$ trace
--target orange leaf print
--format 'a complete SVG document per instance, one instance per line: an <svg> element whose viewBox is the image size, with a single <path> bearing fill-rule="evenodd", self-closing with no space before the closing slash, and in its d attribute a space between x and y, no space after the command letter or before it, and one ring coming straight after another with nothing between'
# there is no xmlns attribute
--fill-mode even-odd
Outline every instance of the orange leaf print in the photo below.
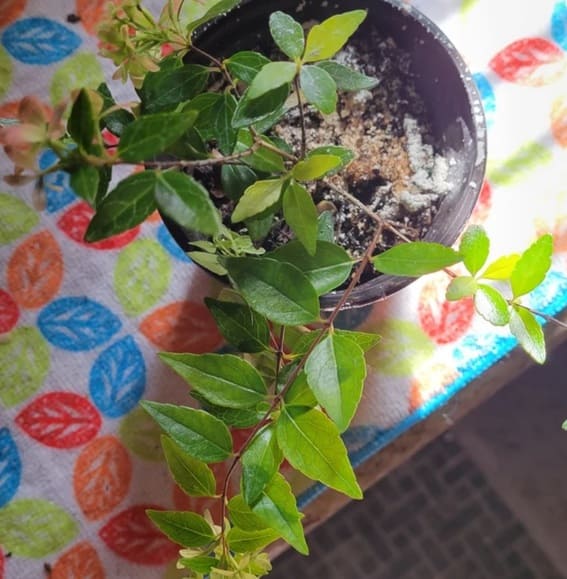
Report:
<svg viewBox="0 0 567 579"><path fill-rule="evenodd" d="M0 104L0 118L17 118L17 114L19 109L19 101L11 101Z"/></svg>
<svg viewBox="0 0 567 579"><path fill-rule="evenodd" d="M554 102L551 114L551 123L552 133L556 141L563 147L567 148L567 96L563 96Z"/></svg>
<svg viewBox="0 0 567 579"><path fill-rule="evenodd" d="M0 15L0 27L6 26L10 23L17 19L23 12L25 8L26 4L26 0L2 0L1 4Z"/></svg>
<svg viewBox="0 0 567 579"><path fill-rule="evenodd" d="M222 339L212 316L203 304L187 301L170 303L155 311L143 320L140 326L141 332L156 346L161 350L172 352L194 353L198 354L213 351L221 345Z"/></svg>
<svg viewBox="0 0 567 579"><path fill-rule="evenodd" d="M106 7L108 0L76 0L76 11L85 29L89 34L94 35L96 34L98 26L104 16Z"/></svg>
<svg viewBox="0 0 567 579"><path fill-rule="evenodd" d="M73 483L76 499L85 517L91 520L97 520L109 514L125 497L129 489L132 473L132 467L129 455L118 439L112 436L105 436L94 441L88 445L80 455L75 466Z"/></svg>
<svg viewBox="0 0 567 579"><path fill-rule="evenodd" d="M96 551L88 542L80 542L61 556L53 567L50 575L50 579L105 579L105 575L103 567Z"/></svg>
<svg viewBox="0 0 567 579"><path fill-rule="evenodd" d="M7 273L8 287L15 301L21 306L27 308L37 308L41 307L51 300L58 292L62 282L64 265L61 251L54 237L48 231L42 231L26 239L14 252L8 264Z"/></svg>
<svg viewBox="0 0 567 579"><path fill-rule="evenodd" d="M435 396L445 391L446 387L456 379L458 375L455 369L438 363L436 363L430 366L426 366L420 369L420 376L412 381L410 396L410 411L413 411L421 407Z"/></svg>

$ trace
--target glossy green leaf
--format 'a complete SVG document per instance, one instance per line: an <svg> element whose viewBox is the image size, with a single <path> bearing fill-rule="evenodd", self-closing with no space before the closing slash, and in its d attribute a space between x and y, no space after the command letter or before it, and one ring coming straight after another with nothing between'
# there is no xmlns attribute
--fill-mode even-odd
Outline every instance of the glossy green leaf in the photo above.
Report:
<svg viewBox="0 0 567 579"><path fill-rule="evenodd" d="M535 142L530 142L523 145L514 154L504 161L495 161L489 163L488 174L488 178L493 185L504 186L508 186L523 180L532 172L540 166L545 165L551 162L553 158L550 148L539 143Z"/></svg>
<svg viewBox="0 0 567 579"><path fill-rule="evenodd" d="M245 304L215 300L211 298L205 298L205 302L215 321L219 330L225 339L239 351L253 353L263 351L269 347L270 335L269 327L265 318Z"/></svg>
<svg viewBox="0 0 567 579"><path fill-rule="evenodd" d="M268 424L261 429L255 436L249 445L242 454L241 462L242 466L242 492L246 502L251 506L258 499L279 468L283 458L281 451L277 443L274 424Z"/></svg>
<svg viewBox="0 0 567 579"><path fill-rule="evenodd" d="M446 291L446 299L449 301L457 301L474 295L478 288L478 282L471 276L462 276L452 279Z"/></svg>
<svg viewBox="0 0 567 579"><path fill-rule="evenodd" d="M242 161L254 169L261 172L274 173L284 172L285 167L282 157L276 152L260 147L254 154L244 157ZM250 131L246 129L241 129L238 134L234 153L240 153L245 151L252 147L254 140ZM263 137L263 139L269 142L268 138Z"/></svg>
<svg viewBox="0 0 567 579"><path fill-rule="evenodd" d="M102 152L101 145L101 140L98 117L91 99L90 93L85 89L81 89L78 94L72 106L70 115L67 124L67 129L70 135L79 146L81 148L88 153Z"/></svg>
<svg viewBox="0 0 567 579"><path fill-rule="evenodd" d="M514 298L524 295L532 291L543 282L551 266L551 261L553 250L553 239L550 234L546 234L533 243L521 256L514 268L510 277L511 286Z"/></svg>
<svg viewBox="0 0 567 579"><path fill-rule="evenodd" d="M208 235L215 235L219 233L221 228L221 220L219 212L213 203L207 190L191 176L185 173L176 171L169 171L165 172L156 172L155 200L160 210L183 228Z"/></svg>
<svg viewBox="0 0 567 579"><path fill-rule="evenodd" d="M325 60L333 57L346 43L352 34L355 32L366 17L366 10L355 10L332 16L321 23L312 27L307 37L305 52L303 58L304 62L311 62Z"/></svg>
<svg viewBox="0 0 567 579"><path fill-rule="evenodd" d="M91 221L85 235L85 241L94 242L128 230L142 223L157 208L154 196L157 180L157 175L155 171L147 170L142 172L133 174L121 181L99 204L95 215Z"/></svg>
<svg viewBox="0 0 567 579"><path fill-rule="evenodd" d="M96 197L95 204L94 208L97 209L100 204L107 195L109 186L112 178L112 166L106 166L98 169L99 177L98 187Z"/></svg>
<svg viewBox="0 0 567 579"><path fill-rule="evenodd" d="M475 310L488 322L496 326L502 326L508 324L510 317L509 307L505 299L500 292L490 286L479 284L474 297Z"/></svg>
<svg viewBox="0 0 567 579"><path fill-rule="evenodd" d="M169 437L162 435L161 440L163 450L171 475L179 487L189 496L212 497L216 495L216 481L213 473L206 463L196 459L182 451Z"/></svg>
<svg viewBox="0 0 567 579"><path fill-rule="evenodd" d="M477 274L485 264L490 250L490 241L483 227L476 225L471 225L465 232L462 237L459 247L459 252L463 259L464 264L467 269L473 276Z"/></svg>
<svg viewBox="0 0 567 579"><path fill-rule="evenodd" d="M101 127L105 127L116 136L121 136L125 127L136 119L131 112L124 109L118 109L110 113L104 114L101 119ZM102 96L104 104L104 111L116 105L116 103L106 83L101 83L96 90Z"/></svg>
<svg viewBox="0 0 567 579"><path fill-rule="evenodd" d="M241 51L234 54L224 62L232 76L248 84L252 82L254 78L263 67L271 61L260 53L252 51Z"/></svg>
<svg viewBox="0 0 567 579"><path fill-rule="evenodd" d="M286 407L297 406L307 408L314 408L317 404L317 400L309 386L305 372L301 371L293 382L284 396L284 400Z"/></svg>
<svg viewBox="0 0 567 579"><path fill-rule="evenodd" d="M493 280L508 280L510 277L517 263L520 258L520 254L512 254L498 258L493 262L492 262L481 275L481 278Z"/></svg>
<svg viewBox="0 0 567 579"><path fill-rule="evenodd" d="M296 500L289 484L278 471L274 476L263 492L260 498L252 508L253 513L259 516L270 528L274 530L293 547L302 554L309 554L301 522L302 514L297 510Z"/></svg>
<svg viewBox="0 0 567 579"><path fill-rule="evenodd" d="M280 199L284 182L282 178L277 179L261 180L256 182L246 189L233 211L231 218L233 223L237 223L259 214L270 207L276 204Z"/></svg>
<svg viewBox="0 0 567 579"><path fill-rule="evenodd" d="M247 92L247 98L253 100L258 98L282 86L292 82L297 72L297 65L292 62L268 62L259 72L254 78Z"/></svg>
<svg viewBox="0 0 567 579"><path fill-rule="evenodd" d="M277 208L277 206L270 211L266 211L259 215L244 221L249 235L253 242L261 244L265 239L274 225L274 219Z"/></svg>
<svg viewBox="0 0 567 579"><path fill-rule="evenodd" d="M284 105L289 95L290 89L290 84L285 84L257 98L253 99L248 97L248 89L240 99L232 121L233 127L238 128L247 127L253 125L261 133L268 129L278 119L284 114Z"/></svg>
<svg viewBox="0 0 567 579"><path fill-rule="evenodd" d="M335 235L334 228L335 222L333 213L330 211L323 211L318 218L318 232L317 237L318 241L323 241L333 243Z"/></svg>
<svg viewBox="0 0 567 579"><path fill-rule="evenodd" d="M240 0L201 0L197 2L185 2L188 6L185 15L187 23L187 31L190 33L200 26L229 11L239 4Z"/></svg>
<svg viewBox="0 0 567 579"><path fill-rule="evenodd" d="M217 558L208 556L196 556L190 558L182 557L177 560L177 563L183 566L183 567L204 575L208 575L213 567L218 567L219 561ZM165 575L165 579L169 579L169 575Z"/></svg>
<svg viewBox="0 0 567 579"><path fill-rule="evenodd" d="M335 155L327 154L312 154L307 159L298 162L292 169L292 176L296 179L302 181L307 181L319 179L333 171L341 165L341 159Z"/></svg>
<svg viewBox="0 0 567 579"><path fill-rule="evenodd" d="M147 73L139 93L142 104L142 108L144 115L175 110L180 103L191 100L205 88L209 75L209 70L204 66L193 64L188 64L176 68Z"/></svg>
<svg viewBox="0 0 567 579"><path fill-rule="evenodd" d="M236 141L237 132L232 126L232 120L237 104L236 99L230 94L225 93L211 111L213 117L215 138L219 149L223 154L227 155L232 152Z"/></svg>
<svg viewBox="0 0 567 579"><path fill-rule="evenodd" d="M247 188L251 186L258 178L257 174L249 167L245 165L234 165L223 165L221 169L221 179L222 189L227 197L235 201L239 199Z"/></svg>
<svg viewBox="0 0 567 579"><path fill-rule="evenodd" d="M300 77L301 88L307 101L318 109L323 114L332 114L336 109L338 99L337 94L337 87L332 77L324 70L316 66L306 65L301 68Z"/></svg>
<svg viewBox="0 0 567 579"><path fill-rule="evenodd" d="M222 94L207 92L197 96L183 107L182 112L187 113L192 111L197 114L193 127L201 136L206 141L210 141L215 139L214 131L215 127L214 117L216 106L224 99Z"/></svg>
<svg viewBox="0 0 567 579"><path fill-rule="evenodd" d="M299 58L303 55L305 44L305 37L302 25L289 15L280 11L276 11L270 15L269 24L271 35L279 49L292 60Z"/></svg>
<svg viewBox="0 0 567 579"><path fill-rule="evenodd" d="M363 351L355 342L344 336L331 333L318 344L309 356L305 367L305 371L309 385L317 400L337 426L340 432L344 432L348 428L360 401L366 376L366 365Z"/></svg>
<svg viewBox="0 0 567 579"><path fill-rule="evenodd" d="M238 494L231 498L228 503L228 510L230 515L230 519L232 523L241 529L247 531L253 531L270 528L264 521L264 520L254 513L244 499L242 495Z"/></svg>
<svg viewBox="0 0 567 579"><path fill-rule="evenodd" d="M297 238L302 244L309 255L314 256L317 246L318 220L317 210L311 196L305 188L299 183L292 181L285 191L283 197L283 212L285 220Z"/></svg>
<svg viewBox="0 0 567 579"><path fill-rule="evenodd" d="M39 221L39 215L18 197L7 193L0 193L0 213L3 217L0 220L0 244L7 244L23 236L33 229Z"/></svg>
<svg viewBox="0 0 567 579"><path fill-rule="evenodd" d="M98 169L91 165L82 165L70 171L70 186L77 195L89 203L91 207L96 208L98 198L98 194L100 182L100 173Z"/></svg>
<svg viewBox="0 0 567 579"><path fill-rule="evenodd" d="M171 145L181 138L183 134L191 128L197 117L197 112L191 111L178 113L172 112L159 113L143 116L127 126L124 130L118 148L118 155L122 160L130 162L138 162L149 160L163 152Z"/></svg>
<svg viewBox="0 0 567 579"><path fill-rule="evenodd" d="M326 71L334 80L338 89L348 91L356 91L373 88L380 83L377 78L368 76L360 72L333 61L323 61L315 65Z"/></svg>
<svg viewBox="0 0 567 579"><path fill-rule="evenodd" d="M199 397L199 401L203 409L224 422L228 426L236 428L248 428L257 425L265 416L269 407L268 403L262 403L252 408L226 408L210 404L204 397ZM194 398L197 391L192 391L191 394Z"/></svg>
<svg viewBox="0 0 567 579"><path fill-rule="evenodd" d="M217 275L222 276L227 275L227 270L220 263L219 258L217 255L204 252L194 251L187 253L191 260L206 269Z"/></svg>
<svg viewBox="0 0 567 579"><path fill-rule="evenodd" d="M242 257L238 258L227 258L224 263L234 284L252 308L272 321L285 325L295 325L311 323L319 318L319 304L317 294L307 277L295 266L267 258L257 258Z"/></svg>
<svg viewBox="0 0 567 579"><path fill-rule="evenodd" d="M235 527L230 530L227 536L228 543L231 550L238 553L246 553L255 551L264 548L279 538L280 534L271 528L246 531Z"/></svg>
<svg viewBox="0 0 567 579"><path fill-rule="evenodd" d="M211 527L207 521L201 516L196 513L191 512L169 511L147 509L146 513L153 523L168 537L173 541L185 547L201 547L213 542L215 538Z"/></svg>
<svg viewBox="0 0 567 579"><path fill-rule="evenodd" d="M232 441L230 433L223 422L203 411L176 405L144 401L140 403L144 408L181 449L196 459L206 462L220 462L228 458L232 452Z"/></svg>
<svg viewBox="0 0 567 579"><path fill-rule="evenodd" d="M323 413L316 409L309 409L298 407L284 409L278 420L276 429L278 443L283 452L284 456L293 467L307 476L356 499L362 498L362 492L358 484L347 454L347 450L334 423Z"/></svg>
<svg viewBox="0 0 567 579"><path fill-rule="evenodd" d="M329 172L328 175L334 174L350 164L356 157L353 151L345 147L333 145L327 145L314 148L308 153L307 157L319 155L331 155L339 158L341 161L340 165L335 169Z"/></svg>
<svg viewBox="0 0 567 579"><path fill-rule="evenodd" d="M191 385L198 393L213 404L229 408L249 408L264 400L267 391L264 381L259 373L250 363L232 354L204 354L160 353L160 358Z"/></svg>
<svg viewBox="0 0 567 579"><path fill-rule="evenodd" d="M399 276L417 277L438 271L462 261L462 256L451 248L437 243L418 241L398 245L376 256L372 260L374 267L382 273Z"/></svg>
<svg viewBox="0 0 567 579"><path fill-rule="evenodd" d="M289 263L300 269L312 284L318 295L325 294L339 286L348 278L352 269L353 263L347 252L340 247L332 243L324 241L317 241L315 254L311 256L299 241L292 241L268 255L277 261Z"/></svg>
<svg viewBox="0 0 567 579"><path fill-rule="evenodd" d="M335 334L349 339L354 342L365 352L369 351L377 345L381 341L381 337L377 334L369 333L366 332L336 329Z"/></svg>
<svg viewBox="0 0 567 579"><path fill-rule="evenodd" d="M525 351L539 364L543 364L546 359L546 352L545 337L542 329L535 316L529 311L518 305L514 305L511 312L510 321L510 330Z"/></svg>

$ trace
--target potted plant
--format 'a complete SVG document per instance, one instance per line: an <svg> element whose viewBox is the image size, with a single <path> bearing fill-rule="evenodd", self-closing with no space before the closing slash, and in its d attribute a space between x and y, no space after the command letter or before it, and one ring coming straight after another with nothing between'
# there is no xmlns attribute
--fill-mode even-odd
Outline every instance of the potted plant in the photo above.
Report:
<svg viewBox="0 0 567 579"><path fill-rule="evenodd" d="M407 149L405 186L416 189L389 191L397 209L383 197L360 201L365 185L389 193L382 166L374 167L362 139L357 156L339 138L356 119L371 141L377 133L364 116L379 78L352 66L364 51L345 53L342 49L368 16L361 8L318 16L316 25L303 26L288 13L250 2L223 21L233 26L261 18L277 48L264 55L257 51L266 43L262 34L250 47L237 38L230 54L213 54L211 48L227 35L222 21L207 28L208 23L240 3L236 0L210 0L204 3L169 0L158 19L132 0L110 8L109 18L100 29L101 52L115 61L118 77L132 79L140 100L126 105L115 103L106 85L71 95L68 120L63 105L51 116L31 98L22 100L19 124L2 128L0 138L17 167L11 183L36 179L40 188L44 174L61 169L70 172L72 187L97 210L85 237L92 242L136 226L157 208L178 229L179 240L190 239L192 259L229 281L231 288L206 302L232 352L202 355L163 353L160 358L191 384L191 395L202 408L147 402L142 405L164 430L163 449L173 478L187 495L217 498L221 515L214 521L208 513L149 511L148 516L169 538L183 546L178 564L192 577L260 577L271 569L264 547L281 538L304 554L308 551L293 491L280 471L284 460L294 469L355 499L363 497L341 438L357 410L366 377L365 351L378 346L379 336L334 328L336 317L345 306L377 300L423 274L445 269L448 275L447 299L454 300L474 296L477 311L493 325L507 325L532 357L542 363L545 357L543 334L534 314L520 299L542 282L551 264L551 236L540 237L524 254L507 256L486 265L490 243L482 227L470 227L455 250L451 248L476 200L485 163L481 112L473 108L473 85L458 85L442 114L421 126L408 114L397 123L386 146L402 140L426 165L413 166ZM428 41L432 25L412 11L385 0L382 17L391 24L411 11L408 25L415 48ZM427 86L455 81L463 64L450 48ZM357 247L341 248L334 236L350 207L350 228L361 229ZM434 214L423 240L419 228L397 218L403 204L413 215ZM36 154L47 145L57 153L59 163L42 172L34 172ZM123 164L143 165L145 170L129 175L108 192L113 167ZM423 135L462 155L454 172ZM249 428L249 435L240 448L234 448L230 427ZM324 132L321 113L335 124L329 143L313 137ZM396 86L419 110L418 87ZM228 459L227 473L217 482L209 465ZM104 138L106 130L121 138L117 148L110 149ZM306 20L314 18L315 2L306 2L302 13ZM231 479L239 477L239 494L229 497ZM337 96L337 89L347 90L360 96ZM490 279L507 286L503 291L488 284ZM347 122L335 115L337 103ZM379 34L372 22L366 34ZM440 74L449 66L448 81ZM461 276L450 268L459 264Z"/></svg>

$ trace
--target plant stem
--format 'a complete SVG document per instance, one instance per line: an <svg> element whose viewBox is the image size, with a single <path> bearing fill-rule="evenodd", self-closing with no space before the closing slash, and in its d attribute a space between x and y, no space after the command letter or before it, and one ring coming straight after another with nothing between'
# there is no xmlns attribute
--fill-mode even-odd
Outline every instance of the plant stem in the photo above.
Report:
<svg viewBox="0 0 567 579"><path fill-rule="evenodd" d="M300 114L301 128L301 138L302 136L301 145L301 158L305 158L306 148L306 137L305 116L303 104L301 97L300 90L300 86L299 77L296 75L294 79L294 85L297 97L298 105Z"/></svg>
<svg viewBox="0 0 567 579"><path fill-rule="evenodd" d="M155 168L167 168L171 167L190 168L194 168L227 164L232 164L237 163L243 159L255 153L261 146L257 143L253 143L251 147L242 152L226 156L222 156L204 159L194 160L149 161L137 162L127 162L117 159L109 164L124 164L139 165L143 163L146 167Z"/></svg>
<svg viewBox="0 0 567 579"><path fill-rule="evenodd" d="M263 140L260 135L259 135L253 131L255 138L255 142L259 144L259 146L266 149L274 152L285 158L290 161L295 163L299 160L296 156L285 151Z"/></svg>
<svg viewBox="0 0 567 579"><path fill-rule="evenodd" d="M563 328L567 329L567 323L564 322L552 316L536 310L522 304L516 303L509 299L508 303L513 306L520 307L535 315L540 317L551 323L554 323L559 326Z"/></svg>

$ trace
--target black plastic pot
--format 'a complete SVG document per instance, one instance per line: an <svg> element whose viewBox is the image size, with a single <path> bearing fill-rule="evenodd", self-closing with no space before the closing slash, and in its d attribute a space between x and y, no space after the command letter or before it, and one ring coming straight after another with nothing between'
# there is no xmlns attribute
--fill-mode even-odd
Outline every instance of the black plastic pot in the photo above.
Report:
<svg viewBox="0 0 567 579"><path fill-rule="evenodd" d="M321 20L334 14L359 8L368 9L368 17L356 35L364 34L372 26L382 35L393 38L397 45L411 55L415 84L425 103L436 142L442 149L451 148L458 154L460 170L458 181L444 199L424 239L450 245L454 243L465 226L477 201L484 177L486 156L486 125L480 97L470 73L455 47L434 23L410 5L394 0L342 0L324 3L313 0L244 0L241 5L230 13L218 19L199 35L198 45L219 56L227 56L239 50L252 49L269 40L268 19L272 11L279 10L292 14L298 21ZM376 278L361 284L353 291L348 301L348 307L364 306L382 299L407 286L413 279L378 274ZM342 292L336 291L321 297L322 310L332 309L339 301ZM173 224L168 222L171 233L184 250L188 249L188 235Z"/></svg>

